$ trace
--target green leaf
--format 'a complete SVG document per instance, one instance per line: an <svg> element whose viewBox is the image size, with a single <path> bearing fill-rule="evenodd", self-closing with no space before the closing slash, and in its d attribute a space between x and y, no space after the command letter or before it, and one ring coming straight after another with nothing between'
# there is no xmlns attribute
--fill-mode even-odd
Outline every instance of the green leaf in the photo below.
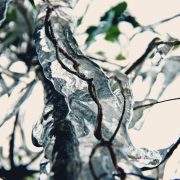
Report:
<svg viewBox="0 0 180 180"><path fill-rule="evenodd" d="M118 40L118 35L119 37L120 32L117 26L118 25L120 16L122 15L127 8L127 4L126 2L122 2L108 10L101 18L100 20L101 22L99 26L90 26L86 31L87 35L88 33L88 37L86 40L86 44L89 46L94 39L97 35L105 33L105 39L109 41L113 42L117 40Z"/></svg>
<svg viewBox="0 0 180 180"><path fill-rule="evenodd" d="M101 17L101 21L106 21L109 16L110 13L114 12L114 18L117 18L122 15L122 14L127 8L127 3L126 2L122 2L120 3L106 12L104 15L104 16Z"/></svg>
<svg viewBox="0 0 180 180"><path fill-rule="evenodd" d="M134 28L140 26L140 24L136 21L135 17L131 16L128 12L126 12L117 20L120 22L124 21L130 23Z"/></svg>
<svg viewBox="0 0 180 180"><path fill-rule="evenodd" d="M96 36L100 34L104 33L108 30L109 26L108 24L102 24L101 26L101 24L98 26L90 26L86 31L87 34L88 32L88 39L87 37L86 42L88 45L94 40L95 36Z"/></svg>
<svg viewBox="0 0 180 180"><path fill-rule="evenodd" d="M112 26L107 30L105 38L107 40L113 42L117 40L118 40L118 35L119 37L120 32L117 26L118 25L114 25Z"/></svg>
<svg viewBox="0 0 180 180"><path fill-rule="evenodd" d="M117 55L116 60L125 60L126 59L121 53Z"/></svg>

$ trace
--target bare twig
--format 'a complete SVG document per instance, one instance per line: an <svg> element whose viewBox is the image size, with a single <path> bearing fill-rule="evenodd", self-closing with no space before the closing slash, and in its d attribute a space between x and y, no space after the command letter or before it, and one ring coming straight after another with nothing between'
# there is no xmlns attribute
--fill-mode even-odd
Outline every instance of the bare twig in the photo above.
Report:
<svg viewBox="0 0 180 180"><path fill-rule="evenodd" d="M180 17L180 14L177 14L173 16L165 19L152 24L142 27L142 28L146 29L147 28L153 28L163 23L165 23L178 17Z"/></svg>
<svg viewBox="0 0 180 180"><path fill-rule="evenodd" d="M159 101L152 103L147 104L134 107L133 110L138 110L138 109L146 107L151 106L162 103L167 102L168 102L176 100L180 100L179 96L178 98L174 98L165 100Z"/></svg>

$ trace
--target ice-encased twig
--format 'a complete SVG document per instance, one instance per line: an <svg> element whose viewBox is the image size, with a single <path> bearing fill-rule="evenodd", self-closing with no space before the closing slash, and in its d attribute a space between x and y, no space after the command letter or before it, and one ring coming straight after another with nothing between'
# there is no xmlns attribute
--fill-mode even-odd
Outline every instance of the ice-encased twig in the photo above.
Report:
<svg viewBox="0 0 180 180"><path fill-rule="evenodd" d="M68 3L64 6L55 4L56 6L53 5L54 1L42 2L37 5L37 14L35 38L36 49L40 63L43 67L44 75L53 83L54 87L58 93L48 92L47 100L42 121L37 122L33 130L33 135L34 145L43 146L45 152L46 162L42 164L43 169L41 173L54 178L66 172L66 178L72 179L76 177L69 177L73 169L77 167L75 174L77 179L92 179L92 175L89 168L89 158L93 148L98 142L97 138L102 141L108 141L112 138L120 120L121 120L120 128L113 140L112 145L117 159L124 168L127 173L129 172L141 174L137 167L130 162L127 156L128 155L135 164L137 163L140 167L145 166L155 166L160 162L161 158L160 154L156 151L150 151L146 149L137 149L133 146L127 133L128 125L131 120L133 103L131 90L127 76L120 73L116 75L119 82L108 78L104 73L99 66L94 63L80 51L72 33L71 26L73 21L71 16L67 14L71 11ZM118 170L114 166L108 153L105 149L101 148L93 158L93 164L97 177L105 173L109 175L104 178L106 179L112 178L112 172ZM75 154L76 160L72 164L67 161L72 154ZM94 136L94 130L100 130L98 136L96 133L97 140ZM62 159L61 152L66 154L65 159ZM78 169L81 165L81 171ZM61 169L58 171L53 169ZM60 107L60 112L57 111ZM68 148L71 148L70 153ZM62 166L65 169L61 170ZM121 89L119 85L120 81Z"/></svg>

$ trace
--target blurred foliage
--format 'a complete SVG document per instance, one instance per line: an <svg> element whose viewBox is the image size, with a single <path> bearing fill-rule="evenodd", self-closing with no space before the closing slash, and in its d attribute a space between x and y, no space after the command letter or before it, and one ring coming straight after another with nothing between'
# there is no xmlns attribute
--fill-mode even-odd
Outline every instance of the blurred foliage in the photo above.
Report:
<svg viewBox="0 0 180 180"><path fill-rule="evenodd" d="M125 60L125 58L121 53L117 55L116 60Z"/></svg>
<svg viewBox="0 0 180 180"><path fill-rule="evenodd" d="M121 2L107 11L100 19L100 24L97 26L90 26L86 31L86 32L88 35L88 36L86 40L87 46L88 46L94 41L96 36L100 34L105 34L105 40L109 41L114 42L118 41L118 38L121 33L118 25L119 25L120 22L125 21L129 23L134 27L140 26L139 25L139 24L134 17L130 15L127 11L127 8L128 6L126 2Z"/></svg>

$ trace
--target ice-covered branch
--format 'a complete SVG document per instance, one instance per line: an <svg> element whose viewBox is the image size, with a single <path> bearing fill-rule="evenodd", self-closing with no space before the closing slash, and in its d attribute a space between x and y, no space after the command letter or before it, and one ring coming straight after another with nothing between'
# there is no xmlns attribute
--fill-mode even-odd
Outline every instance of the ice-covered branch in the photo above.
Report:
<svg viewBox="0 0 180 180"><path fill-rule="evenodd" d="M91 58L84 55L80 50L76 41L73 36L73 25L74 21L71 14L71 9L74 5L76 1L67 1L40 1L36 3L38 12L36 21L35 42L38 58L46 78L42 78L46 94L46 104L42 120L37 122L33 130L33 141L36 146L43 146L45 157L41 164L41 173L40 180L44 177L51 179L56 179L63 177L62 179L86 179L90 180L99 177L103 174L107 174L107 179L113 179L113 171L125 178L126 173L137 174L142 177L143 176L139 168L144 167L153 167L158 165L167 150L153 151L146 149L136 149L131 142L127 130L132 117L133 103L133 99L128 77L123 74L118 72L110 78L102 70L98 65L93 62ZM46 79L50 80L54 86L49 82ZM155 47L151 45L151 49Z"/></svg>

